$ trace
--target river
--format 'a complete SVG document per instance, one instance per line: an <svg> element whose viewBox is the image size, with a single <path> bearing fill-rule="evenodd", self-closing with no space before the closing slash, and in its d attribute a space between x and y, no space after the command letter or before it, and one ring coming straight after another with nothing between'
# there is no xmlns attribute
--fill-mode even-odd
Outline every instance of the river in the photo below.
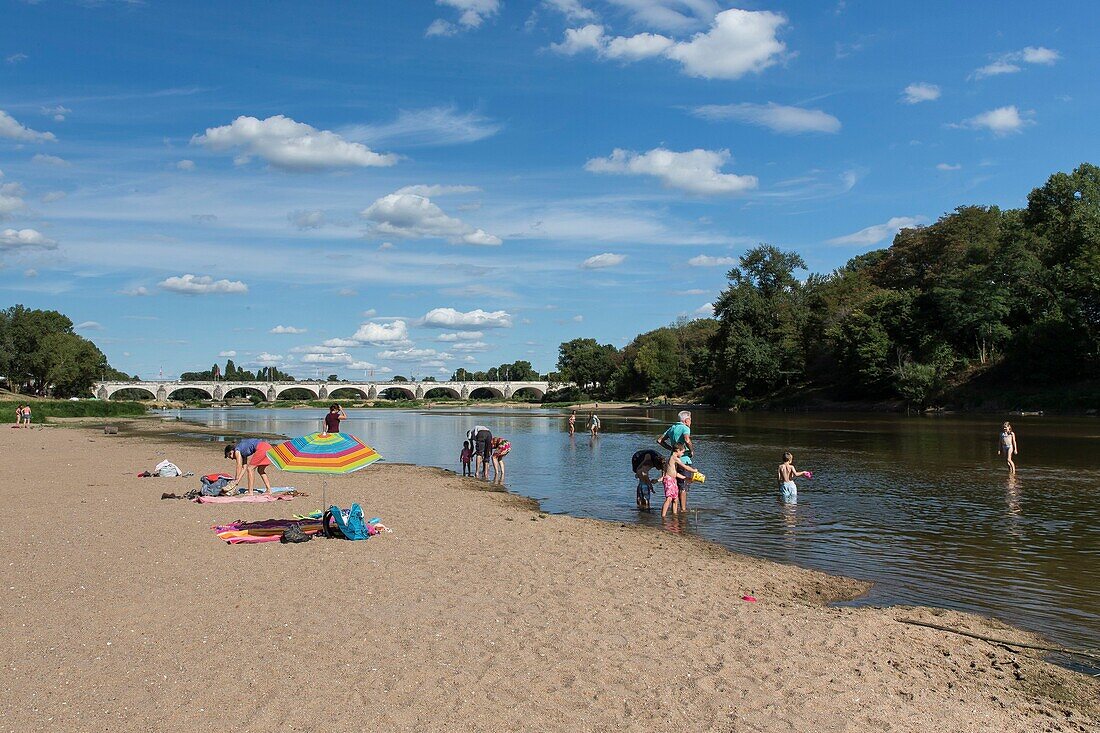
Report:
<svg viewBox="0 0 1100 733"><path fill-rule="evenodd" d="M458 459L464 432L476 422L511 440L506 483L510 491L539 500L545 511L648 525L698 535L740 552L875 582L873 589L855 604L920 604L979 612L1043 633L1055 642L1071 646L1100 647L1100 420L1091 418L1011 417L1019 439L1018 475L1011 478L995 449L1002 419L996 416L907 417L894 415L695 412L692 431L706 483L693 486L687 517L662 523L658 507L647 514L636 509L629 460L635 449L650 447L676 414L668 410L603 411L603 433L595 440L582 431L587 413L578 416L578 433L571 439L565 432L565 413L556 409L460 409L417 410L351 409L342 429L358 436L389 460L461 470ZM231 408L181 411L184 420L224 429L227 435L261 431L291 436L318 430L324 410ZM791 506L779 502L775 476L783 451L793 451L797 468L813 470L813 480L799 480L798 504Z"/></svg>

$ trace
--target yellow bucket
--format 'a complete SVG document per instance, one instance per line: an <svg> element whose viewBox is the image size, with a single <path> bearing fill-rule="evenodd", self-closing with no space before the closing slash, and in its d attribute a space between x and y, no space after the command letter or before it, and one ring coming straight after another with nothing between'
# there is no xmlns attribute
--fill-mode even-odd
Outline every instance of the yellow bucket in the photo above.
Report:
<svg viewBox="0 0 1100 733"><path fill-rule="evenodd" d="M692 476L692 481L699 483L705 483L706 477L702 472L695 471Z"/></svg>

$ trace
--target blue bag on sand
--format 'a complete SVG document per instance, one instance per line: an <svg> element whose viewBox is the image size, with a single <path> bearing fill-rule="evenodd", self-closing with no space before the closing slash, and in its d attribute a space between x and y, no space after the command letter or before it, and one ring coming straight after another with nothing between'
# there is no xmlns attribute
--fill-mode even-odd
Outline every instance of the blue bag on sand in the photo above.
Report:
<svg viewBox="0 0 1100 733"><path fill-rule="evenodd" d="M341 509L336 506L331 506L324 516L323 521L323 532L327 538L335 535L329 525L330 519L339 531L348 540L360 540L367 539L370 535L363 511L358 503L354 503L351 507L346 517Z"/></svg>

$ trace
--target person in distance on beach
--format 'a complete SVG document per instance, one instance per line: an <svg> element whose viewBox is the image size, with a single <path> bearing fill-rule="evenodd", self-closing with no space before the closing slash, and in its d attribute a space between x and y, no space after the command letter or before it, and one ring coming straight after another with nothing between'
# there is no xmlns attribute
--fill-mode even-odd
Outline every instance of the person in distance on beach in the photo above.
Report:
<svg viewBox="0 0 1100 733"><path fill-rule="evenodd" d="M783 456L784 461L778 468L778 475L780 486L781 495L785 503L789 504L793 504L797 502L797 487L793 479L796 477L802 477L809 478L813 475L808 471L798 471L793 464L793 456L791 452L785 452Z"/></svg>
<svg viewBox="0 0 1100 733"><path fill-rule="evenodd" d="M1013 455L1018 454L1016 437L1010 422L1004 422L1002 428L1002 433L1000 434L999 449L998 454L1004 454L1005 455L1010 474L1015 474L1016 468L1013 459Z"/></svg>

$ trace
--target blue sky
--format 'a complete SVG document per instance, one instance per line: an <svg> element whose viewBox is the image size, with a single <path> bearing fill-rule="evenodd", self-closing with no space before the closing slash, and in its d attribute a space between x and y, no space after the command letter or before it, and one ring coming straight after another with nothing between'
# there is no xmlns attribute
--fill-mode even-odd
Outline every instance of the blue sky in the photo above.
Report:
<svg viewBox="0 0 1100 733"><path fill-rule="evenodd" d="M147 2L0 0L0 282L5 302L64 311L121 369L147 378L207 367L229 354L249 368L272 363L298 376L435 375L528 358L542 372L553 368L559 342L580 336L623 345L636 333L707 312L735 258L760 241L800 252L814 271L829 271L856 254L887 244L898 227L929 222L960 204L1019 205L1050 173L1096 159L1097 91L1099 4L1087 2L725 2L710 0L409 0L405 2Z"/></svg>

